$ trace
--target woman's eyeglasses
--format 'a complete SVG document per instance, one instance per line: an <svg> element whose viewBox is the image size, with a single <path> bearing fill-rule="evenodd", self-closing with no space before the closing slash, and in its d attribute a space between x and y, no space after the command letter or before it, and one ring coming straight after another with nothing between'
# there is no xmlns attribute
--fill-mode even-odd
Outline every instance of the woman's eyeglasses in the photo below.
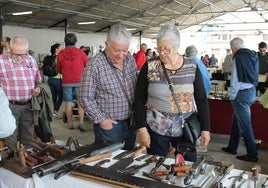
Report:
<svg viewBox="0 0 268 188"><path fill-rule="evenodd" d="M163 52L165 54L169 54L171 51L172 50L164 47L162 48L157 48L157 51L159 54Z"/></svg>

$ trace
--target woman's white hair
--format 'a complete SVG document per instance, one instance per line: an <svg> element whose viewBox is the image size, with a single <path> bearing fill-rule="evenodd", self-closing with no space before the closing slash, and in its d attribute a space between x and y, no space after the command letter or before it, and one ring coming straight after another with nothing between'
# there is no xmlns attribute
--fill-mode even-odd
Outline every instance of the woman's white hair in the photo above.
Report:
<svg viewBox="0 0 268 188"><path fill-rule="evenodd" d="M158 42L166 40L168 40L172 41L174 48L179 48L180 44L180 33L176 26L168 24L160 28L160 29L157 34L157 38L156 36L157 42Z"/></svg>

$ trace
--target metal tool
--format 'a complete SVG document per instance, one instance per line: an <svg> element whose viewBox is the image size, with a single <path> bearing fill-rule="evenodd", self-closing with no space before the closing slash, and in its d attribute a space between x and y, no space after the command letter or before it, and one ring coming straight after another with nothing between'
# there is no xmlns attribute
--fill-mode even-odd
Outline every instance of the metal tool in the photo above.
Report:
<svg viewBox="0 0 268 188"><path fill-rule="evenodd" d="M189 175L187 175L184 179L184 181L183 181L185 185L190 185L193 179L196 179L200 173L200 170L204 167L202 167L206 159L204 156L201 156L197 161L193 163L190 170Z"/></svg>
<svg viewBox="0 0 268 188"><path fill-rule="evenodd" d="M115 170L116 171L120 171L118 172L125 170L134 160L134 158L141 154L141 153L147 149L145 148L147 147L143 146L142 147L134 152L130 157L124 158L120 160L116 163L110 166L109 169Z"/></svg>
<svg viewBox="0 0 268 188"><path fill-rule="evenodd" d="M241 178L241 180L239 179L241 182L237 187L237 188L241 188L243 185L248 179L248 174L244 173L241 175L242 180Z"/></svg>
<svg viewBox="0 0 268 188"><path fill-rule="evenodd" d="M264 183L262 183L261 188L266 188L268 185L268 179L267 177Z"/></svg>
<svg viewBox="0 0 268 188"><path fill-rule="evenodd" d="M261 172L261 168L260 165L256 164L254 164L251 168L252 175L252 179L254 182L254 188L257 188L257 182L259 178L259 173Z"/></svg>
<svg viewBox="0 0 268 188"><path fill-rule="evenodd" d="M96 155L83 159L78 159L80 160L73 162L75 163L70 163L65 166L62 166L64 167L59 169L55 172L54 179L56 180L63 176L64 175L68 173L72 170L83 164L84 164L95 161L105 158L110 158L112 155L112 153L106 153L102 154Z"/></svg>

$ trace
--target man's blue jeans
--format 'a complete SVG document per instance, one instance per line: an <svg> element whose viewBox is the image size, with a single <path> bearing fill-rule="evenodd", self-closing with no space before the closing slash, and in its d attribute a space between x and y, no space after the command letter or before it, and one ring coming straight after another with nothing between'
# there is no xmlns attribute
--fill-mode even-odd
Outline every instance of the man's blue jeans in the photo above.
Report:
<svg viewBox="0 0 268 188"><path fill-rule="evenodd" d="M136 130L130 127L130 121L129 119L127 120L115 120L119 123L113 125L113 128L110 130L105 130L100 127L99 124L94 124L95 143L102 143L106 141L115 142L121 142L125 141L125 146L123 149L127 150L131 150L134 149L136 138Z"/></svg>
<svg viewBox="0 0 268 188"><path fill-rule="evenodd" d="M232 122L232 130L228 146L231 150L236 151L238 148L239 143L241 135L244 139L245 145L247 153L248 156L254 158L258 158L257 148L256 145L251 120L251 111L250 107L251 105L254 101L256 95L256 91L255 87L252 87L252 88L239 91L235 99L231 101L234 110Z"/></svg>

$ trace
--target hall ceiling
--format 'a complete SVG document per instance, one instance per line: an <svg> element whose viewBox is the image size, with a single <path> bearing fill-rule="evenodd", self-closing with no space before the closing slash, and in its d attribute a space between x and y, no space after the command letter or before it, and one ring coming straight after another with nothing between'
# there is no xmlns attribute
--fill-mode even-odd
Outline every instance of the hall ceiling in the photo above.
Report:
<svg viewBox="0 0 268 188"><path fill-rule="evenodd" d="M205 27L216 27L227 28L233 21L237 24L258 24L258 27L253 26L249 29L262 31L268 28L268 0L20 0L0 0L1 16L3 20L3 25L13 25L24 26L32 28L42 28L59 29L64 30L66 25L67 32L77 32L82 33L91 32L95 33L100 32L107 32L110 26L119 22L127 27L135 30L131 31L134 35L141 36L145 38L154 38L157 31L161 26L167 23L177 25L181 31L192 27L190 26L198 26L196 31L200 31ZM32 11L32 14L17 16L12 15L13 12ZM78 22L91 22L95 20L95 24L89 25L79 25ZM230 20L219 19L222 15L230 15ZM259 19L254 19L246 13L254 13Z"/></svg>

